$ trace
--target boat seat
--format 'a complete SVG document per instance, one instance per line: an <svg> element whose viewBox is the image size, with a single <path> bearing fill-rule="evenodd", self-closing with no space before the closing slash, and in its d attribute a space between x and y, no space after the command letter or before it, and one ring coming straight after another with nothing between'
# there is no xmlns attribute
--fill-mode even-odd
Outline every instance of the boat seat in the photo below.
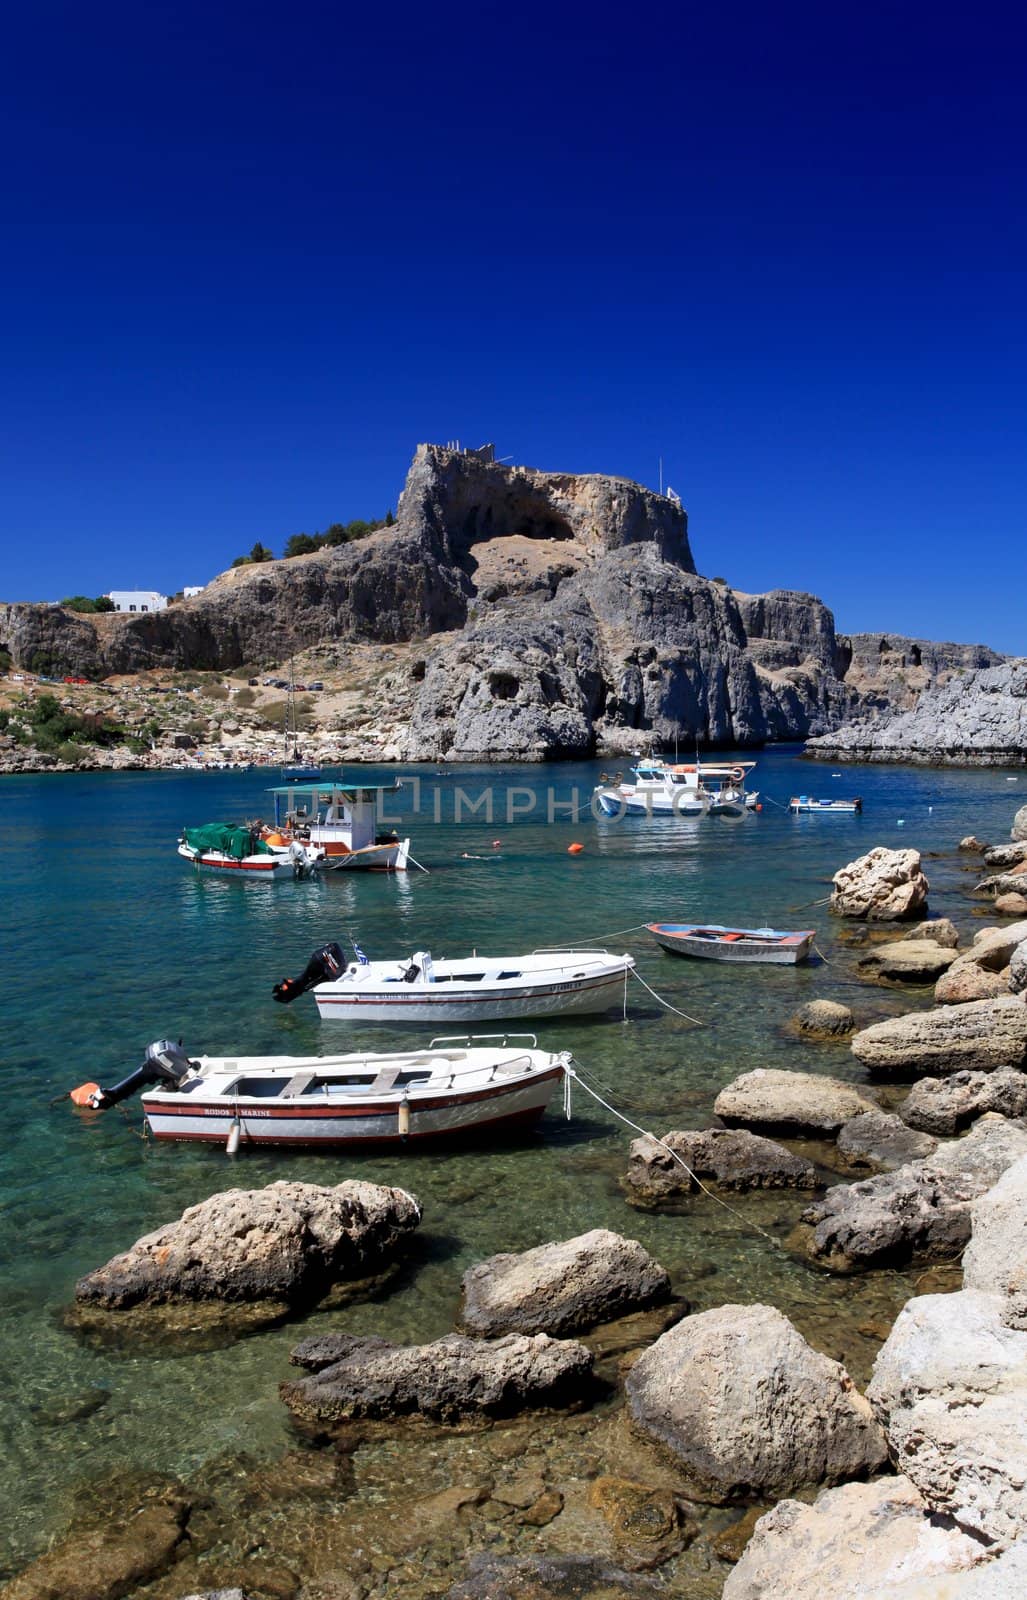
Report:
<svg viewBox="0 0 1027 1600"><path fill-rule="evenodd" d="M281 1095L282 1099L298 1097L303 1094L315 1080L317 1073L309 1070L296 1073L286 1084L283 1089Z"/></svg>
<svg viewBox="0 0 1027 1600"><path fill-rule="evenodd" d="M367 1087L367 1093L381 1093L389 1091L394 1087L401 1070L399 1066L391 1065L380 1069L376 1077Z"/></svg>

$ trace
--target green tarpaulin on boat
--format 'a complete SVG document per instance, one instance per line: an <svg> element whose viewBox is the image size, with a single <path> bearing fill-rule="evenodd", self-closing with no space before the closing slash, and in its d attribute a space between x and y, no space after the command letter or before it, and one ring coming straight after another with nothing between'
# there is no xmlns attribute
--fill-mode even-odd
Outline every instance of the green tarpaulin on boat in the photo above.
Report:
<svg viewBox="0 0 1027 1600"><path fill-rule="evenodd" d="M247 828L238 825L219 823L213 823L197 827L183 829L183 838L190 848L200 852L219 851L239 860L251 854L269 853L267 845Z"/></svg>

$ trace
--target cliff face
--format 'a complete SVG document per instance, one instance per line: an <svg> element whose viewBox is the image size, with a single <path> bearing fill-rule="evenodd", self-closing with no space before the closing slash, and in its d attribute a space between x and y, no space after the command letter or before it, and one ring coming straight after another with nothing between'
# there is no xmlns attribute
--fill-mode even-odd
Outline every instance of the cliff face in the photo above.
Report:
<svg viewBox="0 0 1027 1600"><path fill-rule="evenodd" d="M914 708L891 716L858 721L811 743L807 753L826 760L851 759L931 765L1027 766L1027 660L1021 659L978 670L956 670L945 682L925 691Z"/></svg>
<svg viewBox="0 0 1027 1600"><path fill-rule="evenodd" d="M424 641L424 649L409 682L409 712L396 719L396 694L382 688L378 709L403 757L527 760L632 747L643 729L661 739L743 746L825 732L859 711L894 703L971 656L977 648L895 640L896 650L882 653L878 637L838 638L830 611L812 595L785 590L750 596L696 575L685 514L678 503L619 477L544 473L426 444L417 450L399 504L397 524L355 544L224 573L195 598L156 615L80 617L48 606L0 605L0 640L20 666L55 675L128 673L154 667L228 669L247 663L275 665L313 645Z"/></svg>

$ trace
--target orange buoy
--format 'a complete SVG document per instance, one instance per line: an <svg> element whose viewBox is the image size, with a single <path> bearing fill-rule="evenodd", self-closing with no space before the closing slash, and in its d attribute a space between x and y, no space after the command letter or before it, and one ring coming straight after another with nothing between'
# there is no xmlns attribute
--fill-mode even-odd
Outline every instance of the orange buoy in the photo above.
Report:
<svg viewBox="0 0 1027 1600"><path fill-rule="evenodd" d="M568 853L574 855L582 853L585 847L579 842L573 842L568 848Z"/></svg>
<svg viewBox="0 0 1027 1600"><path fill-rule="evenodd" d="M757 813L761 813L763 809L762 803L757 803L756 809Z"/></svg>
<svg viewBox="0 0 1027 1600"><path fill-rule="evenodd" d="M88 1082L70 1091L70 1097L75 1105L82 1107L89 1106L92 1096L101 1092L98 1083Z"/></svg>
<svg viewBox="0 0 1027 1600"><path fill-rule="evenodd" d="M265 841L268 845L275 846L283 846L286 841L280 833L274 832L268 834Z"/></svg>

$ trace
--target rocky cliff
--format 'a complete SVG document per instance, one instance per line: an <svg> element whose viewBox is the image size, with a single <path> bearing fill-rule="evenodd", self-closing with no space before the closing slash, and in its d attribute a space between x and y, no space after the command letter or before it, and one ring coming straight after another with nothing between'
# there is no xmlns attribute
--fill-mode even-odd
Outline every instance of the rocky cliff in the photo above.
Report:
<svg viewBox="0 0 1027 1600"><path fill-rule="evenodd" d="M825 760L853 759L881 762L991 766L1027 765L1027 658L977 670L957 670L944 681L924 691L913 709L872 720L860 719L807 745L809 754Z"/></svg>
<svg viewBox="0 0 1027 1600"><path fill-rule="evenodd" d="M421 644L400 692L394 682L375 700L391 749L404 759L538 759L630 748L644 729L659 738L741 747L826 732L860 711L894 703L941 677L980 650L896 640L884 677L880 648L836 636L832 613L812 595L787 591L751 596L696 575L685 513L676 501L614 476L545 473L427 444L416 453L399 503L397 524L354 544L224 573L196 597L155 615L82 617L48 605L0 605L0 641L19 666L50 674L79 673L92 677L164 667L219 669L275 665L312 646L335 645L342 665L349 645Z"/></svg>

